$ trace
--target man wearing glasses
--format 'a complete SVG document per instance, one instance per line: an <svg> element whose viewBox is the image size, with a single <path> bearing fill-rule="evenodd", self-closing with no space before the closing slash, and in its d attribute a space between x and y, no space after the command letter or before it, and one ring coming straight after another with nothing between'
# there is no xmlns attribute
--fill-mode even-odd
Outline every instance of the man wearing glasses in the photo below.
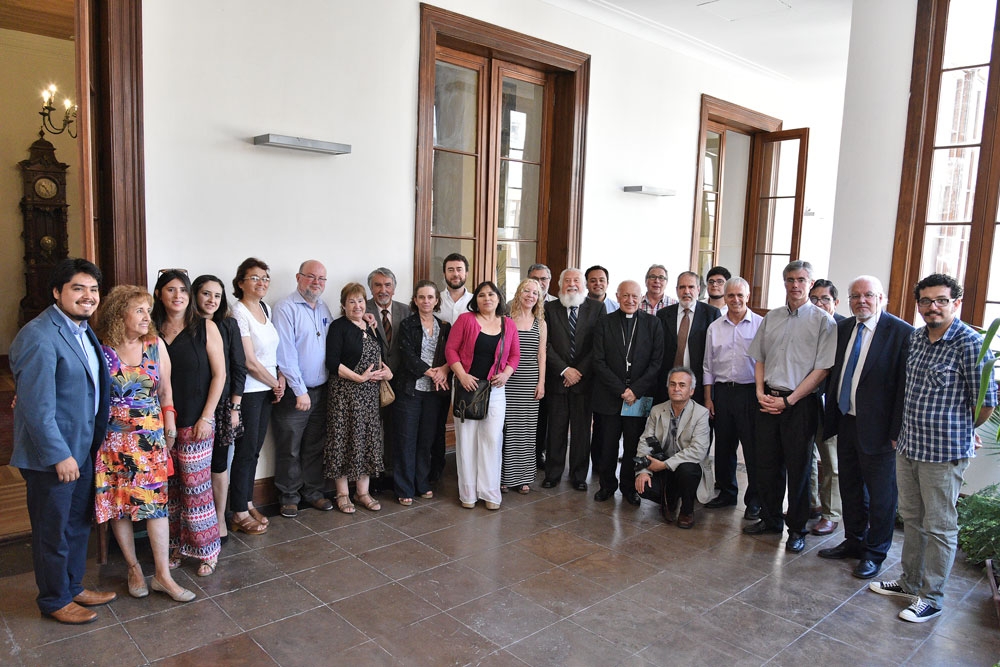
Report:
<svg viewBox="0 0 1000 667"><path fill-rule="evenodd" d="M304 500L317 510L328 511L333 509L333 504L324 494L323 458L326 435L327 394L326 390L328 375L325 362L327 332L333 316L321 297L327 284L327 271L323 264L314 259L302 263L296 275L297 289L274 305L273 321L280 337L277 352L277 362L289 389L273 409L273 424L276 448L275 485L280 495L280 511L283 517L296 518L300 500Z"/></svg>
<svg viewBox="0 0 1000 667"><path fill-rule="evenodd" d="M666 295L666 288L668 277L667 269L661 264L654 264L646 271L645 282L647 290L639 304L639 310L650 315L656 315L659 310L675 303L674 299Z"/></svg>
<svg viewBox="0 0 1000 667"><path fill-rule="evenodd" d="M965 472L975 448L975 427L988 420L997 402L996 384L991 378L981 412L975 417L975 408L984 362L976 363L983 337L958 318L963 292L961 285L949 275L933 274L918 282L914 290L918 310L926 325L911 334L905 386L902 425L896 447L896 476L898 491L898 510L904 525L904 541L901 560L902 574L898 580L871 582L869 588L876 593L907 598L912 604L897 615L904 621L921 623L940 616L945 587L954 560L957 544L957 514L955 505Z"/></svg>
<svg viewBox="0 0 1000 667"><path fill-rule="evenodd" d="M835 360L836 327L830 315L809 302L808 295L813 285L812 267L808 262L797 260L789 263L783 271L787 305L772 310L765 316L749 349L749 355L755 359L755 388L760 410L756 423L757 469L762 508L760 521L743 529L748 534L781 533L785 522L788 528L787 551L798 553L805 548L806 523L809 517L808 483L812 457L812 439L816 431L818 418L818 401L815 390L825 379ZM785 494L787 472L788 517L783 521L782 504Z"/></svg>
<svg viewBox="0 0 1000 667"><path fill-rule="evenodd" d="M731 274L729 270L722 266L715 266L710 269L706 275L705 279L707 288L707 304L719 309L721 315L725 316L727 308L725 296L725 288L726 282L731 278Z"/></svg>

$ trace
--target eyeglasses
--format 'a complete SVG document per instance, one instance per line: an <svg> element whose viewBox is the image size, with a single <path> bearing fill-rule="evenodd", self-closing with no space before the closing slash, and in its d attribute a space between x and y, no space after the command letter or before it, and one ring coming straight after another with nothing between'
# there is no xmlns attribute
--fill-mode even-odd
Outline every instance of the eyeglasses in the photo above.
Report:
<svg viewBox="0 0 1000 667"><path fill-rule="evenodd" d="M810 302L814 304L823 303L833 303L834 299L829 295L817 296L812 296L812 294L809 298Z"/></svg>
<svg viewBox="0 0 1000 667"><path fill-rule="evenodd" d="M793 285L797 283L800 284L804 284L809 283L810 279L806 277L789 277L784 279L784 282L789 285Z"/></svg>
<svg viewBox="0 0 1000 667"><path fill-rule="evenodd" d="M667 276L665 275L647 275L645 280L661 281L665 281L667 280Z"/></svg>
<svg viewBox="0 0 1000 667"><path fill-rule="evenodd" d="M725 284L726 280L722 278L718 279L711 278L713 279L707 279L707 284L710 285L716 286L716 285L720 286Z"/></svg>
<svg viewBox="0 0 1000 667"><path fill-rule="evenodd" d="M180 273L186 276L188 275L188 271L183 268L164 268L158 270L157 279L164 274L172 272Z"/></svg>
<svg viewBox="0 0 1000 667"><path fill-rule="evenodd" d="M918 306L922 308L928 308L933 304L942 308L946 307L956 299L942 297L934 299L926 298L920 298L917 302Z"/></svg>
<svg viewBox="0 0 1000 667"><path fill-rule="evenodd" d="M245 277L245 279L255 284L261 282L267 284L271 282L271 277L267 276L250 275Z"/></svg>
<svg viewBox="0 0 1000 667"><path fill-rule="evenodd" d="M851 294L847 297L851 301L859 301L863 299L868 300L872 300L876 299L879 295L875 293L871 292L867 292L863 294Z"/></svg>
<svg viewBox="0 0 1000 667"><path fill-rule="evenodd" d="M300 273L296 275L298 275L306 279L311 282L315 281L321 283L326 283L328 278L314 275L315 274L304 274Z"/></svg>

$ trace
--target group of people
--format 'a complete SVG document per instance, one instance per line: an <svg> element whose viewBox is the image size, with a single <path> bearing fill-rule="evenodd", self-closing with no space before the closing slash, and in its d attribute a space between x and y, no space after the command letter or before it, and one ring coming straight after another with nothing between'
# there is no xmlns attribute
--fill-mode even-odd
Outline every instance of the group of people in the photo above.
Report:
<svg viewBox="0 0 1000 667"><path fill-rule="evenodd" d="M170 577L184 556L198 560L198 576L212 575L228 530L259 536L270 522L252 503L257 461L270 423L275 441L275 481L281 517L296 517L303 503L321 511L381 510L375 490L391 487L401 506L432 497L445 466L445 423L454 413L459 501L464 508L500 509L504 492L530 493L539 466L543 488L555 488L566 474L573 490L588 492L588 469L599 484L593 500L604 503L620 491L626 503L657 502L664 520L686 530L695 526L695 501L712 510L738 505L737 450L742 445L748 483L743 492L747 535L788 532L787 551L802 552L807 532L827 536L844 521L844 540L819 556L858 559L855 577L875 578L890 547L897 505L905 527L902 578L871 583L871 590L911 601L899 617L919 623L937 616L956 547L955 499L974 447L974 426L986 420L997 400L992 383L977 421L973 416L983 362L975 362L981 337L958 319L962 287L949 276L934 274L919 282L913 293L926 326L917 330L885 311L885 294L878 278L860 275L847 287L851 318L839 316L837 287L815 278L808 262L792 261L782 271L787 303L762 317L749 309L750 285L723 267L677 275L675 300L666 294L667 270L656 263L645 272L645 293L637 281L623 280L611 296L605 267L569 268L559 274L557 295L549 295L549 267L532 265L508 302L492 280L466 290L469 261L455 252L442 260L444 291L432 280L417 281L408 305L395 300L396 276L384 266L340 289L340 318L324 303L327 269L316 259L300 264L294 290L268 308L269 266L255 257L243 261L231 283L237 302L229 309L222 280L209 274L190 281L184 269L162 269L153 290L120 284L100 301L101 271L86 260L66 260L53 272L53 305L20 331L9 352L17 390L13 463L26 478L40 610L63 623L88 623L115 594L84 590L82 581L90 514L110 524L128 566L128 592L143 598L150 587L184 603L196 597ZM157 571L147 583L135 554L133 523L144 519Z"/></svg>

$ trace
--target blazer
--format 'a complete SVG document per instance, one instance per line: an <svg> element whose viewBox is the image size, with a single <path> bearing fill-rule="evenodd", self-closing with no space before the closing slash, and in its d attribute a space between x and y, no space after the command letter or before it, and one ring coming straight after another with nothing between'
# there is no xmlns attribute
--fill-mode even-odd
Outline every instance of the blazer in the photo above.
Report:
<svg viewBox="0 0 1000 667"><path fill-rule="evenodd" d="M467 373L471 367L474 354L475 342L481 330L475 314L471 312L461 314L452 327L446 344L445 355L449 366L459 361ZM504 317L503 329L504 333L504 342L502 358L500 354L500 345L498 344L494 359L494 363L491 367L489 379L508 366L516 370L520 357L519 338L516 325L510 317Z"/></svg>
<svg viewBox="0 0 1000 667"><path fill-rule="evenodd" d="M9 361L14 376L17 402L14 412L14 445L10 465L20 469L53 472L55 464L71 456L81 465L96 452L104 440L109 422L110 378L107 363L96 336L88 324L86 335L93 346L99 362L99 408L94 416L95 392L86 356L64 317L52 305L27 324L16 336L9 350Z"/></svg>
<svg viewBox="0 0 1000 667"><path fill-rule="evenodd" d="M913 326L886 312L882 312L872 338L863 368L855 370L860 375L855 396L858 449L868 455L892 451L891 441L897 439L901 428L907 359L909 351L909 337L913 330ZM838 323L836 359L828 378L826 389L827 395L824 424L824 437L831 437L838 434L841 414L838 405L838 387L847 354L846 348L857 322L855 316Z"/></svg>
<svg viewBox="0 0 1000 667"><path fill-rule="evenodd" d="M708 326L722 315L719 309L702 302L696 302L690 325L688 336L688 348L690 359L690 368L695 373L696 387L694 398L700 405L704 400L704 392L699 390L703 385L704 362L706 338ZM673 365L673 361L677 352L678 342L677 330L680 304L673 304L659 311L656 316L661 322L664 332L664 354L656 394L657 399L666 401L667 395L666 388L667 376Z"/></svg>
<svg viewBox="0 0 1000 667"><path fill-rule="evenodd" d="M400 363L399 350L399 339L397 335L401 322L412 314L409 306L400 302L393 300L390 307L392 319L393 333L391 341L389 341L383 328L381 310L372 298L366 301L366 310L375 316L377 324L377 330L383 342L388 341L388 349L384 360L395 375Z"/></svg>
<svg viewBox="0 0 1000 667"><path fill-rule="evenodd" d="M709 410L691 400L682 411L678 423L678 442L680 450L664 462L671 471L676 470L679 465L687 462L701 464L708 458L710 446ZM640 439L637 450L637 456L647 456L652 449L646 444L646 437L655 436L666 452L666 441L670 430L671 412L671 403L667 401L654 406L647 420L645 429Z"/></svg>
<svg viewBox="0 0 1000 667"><path fill-rule="evenodd" d="M415 395L415 383L431 366L422 360L421 355L423 332L419 314L412 314L401 322L397 330L400 340L399 345L400 367L393 377L392 383L397 393L401 392L409 396ZM434 356L433 366L438 367L446 364L445 353L446 342L452 325L436 316L440 330Z"/></svg>
<svg viewBox="0 0 1000 667"><path fill-rule="evenodd" d="M567 309L559 300L546 302L544 307L548 333L546 352L546 392L553 394L584 394L592 391L592 377L593 336L596 323L605 316L604 304L590 299L586 299L579 307L575 335L574 355L570 356L570 341L569 318ZM581 373L583 377L577 384L568 388L564 386L561 374L567 367L572 367Z"/></svg>
<svg viewBox="0 0 1000 667"><path fill-rule="evenodd" d="M592 398L592 408L595 413L606 414L619 414L622 406L622 395L629 387L637 397L654 395L663 354L663 329L658 319L641 311L635 313L635 332L629 355L631 364L631 381L626 385L626 345L623 339L625 313L620 310L602 317L595 329L592 366L595 377Z"/></svg>

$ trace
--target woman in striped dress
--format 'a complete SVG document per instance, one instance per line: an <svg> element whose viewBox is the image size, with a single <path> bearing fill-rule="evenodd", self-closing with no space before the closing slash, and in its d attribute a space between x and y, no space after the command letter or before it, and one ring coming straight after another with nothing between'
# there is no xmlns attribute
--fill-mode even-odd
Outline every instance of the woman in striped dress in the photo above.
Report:
<svg viewBox="0 0 1000 667"><path fill-rule="evenodd" d="M516 325L520 346L520 362L507 384L507 399L504 429L501 480L501 491L516 488L520 494L527 494L530 490L529 484L534 481L536 467L535 444L540 399L544 396L545 374L545 352L547 336L541 286L536 280L526 279L519 284L511 303L510 316Z"/></svg>

